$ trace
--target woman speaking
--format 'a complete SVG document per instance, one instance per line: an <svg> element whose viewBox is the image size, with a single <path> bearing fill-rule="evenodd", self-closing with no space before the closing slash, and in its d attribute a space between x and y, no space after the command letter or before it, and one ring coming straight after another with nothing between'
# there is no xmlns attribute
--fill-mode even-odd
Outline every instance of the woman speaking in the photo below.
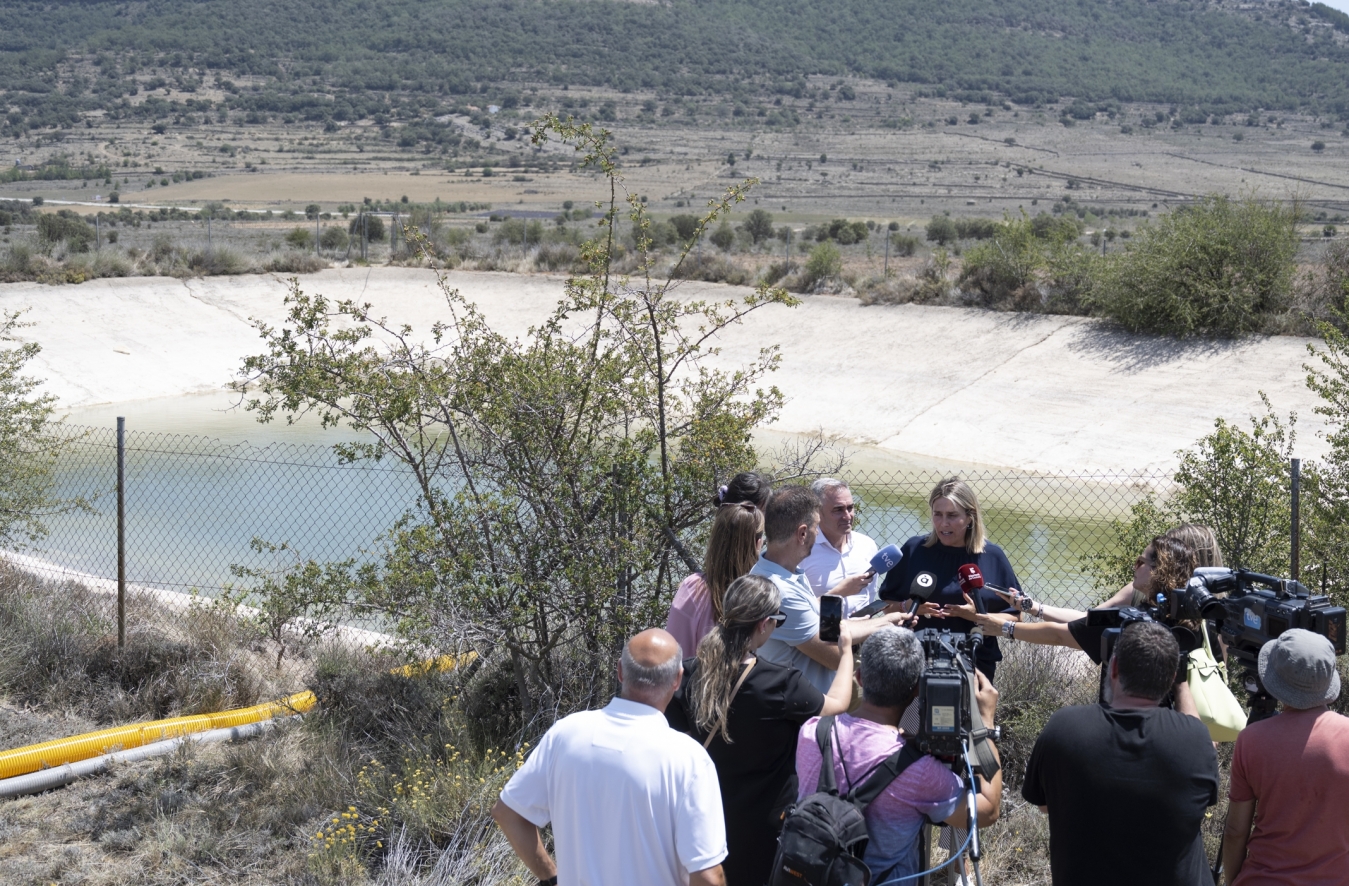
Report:
<svg viewBox="0 0 1349 886"><path fill-rule="evenodd" d="M960 586L959 568L967 564L977 565L987 585L978 593L988 613L998 614L993 621L1018 620L1019 616L992 588L1020 588L1020 583L1001 548L986 540L983 520L977 497L969 485L959 478L950 478L940 482L929 495L933 531L924 536L916 536L903 543L901 563L888 573L879 594L882 599L899 602L909 601L914 578L925 571L933 576L935 589L927 601L939 607L935 614L919 618L914 629L941 628L967 634L975 623L977 608L968 604ZM975 665L992 680L1001 655L995 630L987 633Z"/></svg>

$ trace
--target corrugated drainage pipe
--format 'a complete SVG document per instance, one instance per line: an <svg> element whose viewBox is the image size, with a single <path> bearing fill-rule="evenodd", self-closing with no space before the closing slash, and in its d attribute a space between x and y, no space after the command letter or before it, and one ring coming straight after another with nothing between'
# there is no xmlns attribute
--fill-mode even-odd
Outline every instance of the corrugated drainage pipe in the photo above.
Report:
<svg viewBox="0 0 1349 886"><path fill-rule="evenodd" d="M282 700L218 713L185 716L113 728L0 752L0 778L8 778L80 761L119 750L123 751L208 730L239 726L308 711L317 703L312 692L304 691Z"/></svg>
<svg viewBox="0 0 1349 886"><path fill-rule="evenodd" d="M66 785L82 777L102 772L115 763L129 763L172 753L186 741L203 742L236 741L257 736L286 720L298 719L299 714L281 719L272 719L231 727L215 729L156 742L139 747L107 754L93 758L15 777L0 780L0 800L41 792Z"/></svg>

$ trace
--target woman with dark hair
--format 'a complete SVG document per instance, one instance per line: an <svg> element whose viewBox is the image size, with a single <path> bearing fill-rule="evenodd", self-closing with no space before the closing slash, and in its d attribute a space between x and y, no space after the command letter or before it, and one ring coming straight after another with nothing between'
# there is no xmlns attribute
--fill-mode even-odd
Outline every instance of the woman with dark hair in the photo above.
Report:
<svg viewBox="0 0 1349 886"><path fill-rule="evenodd" d="M772 491L771 484L757 472L741 472L733 477L727 484L719 487L714 500L714 505L731 504L746 502L755 505L761 512L765 510Z"/></svg>
<svg viewBox="0 0 1349 886"><path fill-rule="evenodd" d="M852 643L846 619L842 623L839 642L840 663L827 696L820 693L798 670L758 658L756 653L785 617L780 614L781 596L776 584L763 576L747 575L733 581L725 594L722 614L716 626L698 646L696 658L684 661L684 679L665 713L670 725L702 743L716 766L722 794L729 854L723 864L728 886L762 886L770 874L783 812L796 799L795 756L799 727L811 717L846 712L852 699Z"/></svg>
<svg viewBox="0 0 1349 886"><path fill-rule="evenodd" d="M763 512L750 502L723 503L717 511L710 534L702 571L690 574L679 586L667 618L666 630L673 635L686 655L692 655L699 643L721 617L723 596L732 582L752 569L758 559L763 533Z"/></svg>
<svg viewBox="0 0 1349 886"><path fill-rule="evenodd" d="M930 492L929 501L933 529L928 534L912 537L903 544L901 562L888 573L879 593L881 599L904 603L909 608L913 580L922 572L934 576L934 590L928 599L929 607L938 607L934 614L920 617L914 629L941 628L967 634L974 625L975 608L961 591L959 569L968 563L977 566L987 585L1005 588L1020 588L1020 582L1001 548L987 540L980 505L972 488L963 480L953 477L941 481ZM992 680L1001 657L996 628L988 632L975 665ZM1019 617L990 586L979 592L987 611L995 614L998 622Z"/></svg>
<svg viewBox="0 0 1349 886"><path fill-rule="evenodd" d="M1132 606L1153 606L1158 595L1184 586L1196 568L1196 554L1187 544L1169 535L1154 537L1136 561L1132 586L1138 593L1128 602ZM988 631L999 630L1012 639L1044 645L1056 645L1083 650L1098 664L1100 653L1100 629L1088 629L1084 613L1081 618L1065 623L1048 622L1015 624L1008 629L986 615L978 618Z"/></svg>
<svg viewBox="0 0 1349 886"><path fill-rule="evenodd" d="M1224 562L1215 534L1211 528L1198 524L1182 523L1166 531L1162 537L1181 542L1193 551L1196 567L1222 567ZM1067 623L1085 617L1085 611L1048 605L1030 598L1025 595L1008 593L1001 596L1023 611L1049 622ZM1147 587L1143 586L1141 590L1135 581L1131 581L1103 603L1099 603L1099 608L1140 607L1148 605ZM1141 555L1135 563L1135 570L1146 555ZM1183 582L1174 587L1183 586Z"/></svg>

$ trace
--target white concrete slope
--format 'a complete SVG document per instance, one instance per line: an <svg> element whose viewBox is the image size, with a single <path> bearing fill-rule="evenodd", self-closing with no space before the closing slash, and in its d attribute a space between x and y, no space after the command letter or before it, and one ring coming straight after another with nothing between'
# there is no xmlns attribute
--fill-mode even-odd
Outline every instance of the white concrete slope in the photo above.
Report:
<svg viewBox="0 0 1349 886"><path fill-rule="evenodd" d="M864 307L852 299L812 297L795 309L768 307L722 337L724 365L751 359L764 344L782 347L782 367L772 380L789 399L773 429L786 432L827 431L849 440L919 457L1043 471L1136 471L1173 465L1176 451L1209 432L1217 416L1240 422L1261 409L1258 392L1266 392L1280 413L1299 412L1299 454L1314 458L1324 450L1314 396L1304 386L1307 339L1280 337L1227 342L1187 342L1128 336L1086 319L916 306ZM33 368L64 406L93 405L220 390L261 343L249 320L280 321L286 284L280 276L249 276L179 281L159 278L100 280L76 286L0 285L0 309L29 309L21 336L44 346ZM343 269L303 277L305 291L372 302L378 312L423 330L447 313L430 272L401 269ZM496 329L519 336L548 312L562 291L560 278L455 271L449 282L480 306ZM727 298L745 290L686 283L680 297Z"/></svg>

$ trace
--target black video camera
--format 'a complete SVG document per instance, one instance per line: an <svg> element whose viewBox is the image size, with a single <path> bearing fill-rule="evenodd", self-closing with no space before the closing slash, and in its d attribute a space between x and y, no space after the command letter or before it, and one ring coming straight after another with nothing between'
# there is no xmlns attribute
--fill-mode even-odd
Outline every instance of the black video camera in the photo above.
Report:
<svg viewBox="0 0 1349 886"><path fill-rule="evenodd" d="M1226 594L1225 598L1205 606L1206 615L1219 623L1220 633L1229 654L1247 670L1244 685L1250 695L1252 723L1274 713L1276 701L1266 693L1258 678L1258 656L1263 645L1291 629L1304 629L1328 638L1338 656L1346 652L1346 609L1333 605L1326 595L1312 593L1298 581L1246 571L1215 567L1196 569L1183 592L1209 595Z"/></svg>
<svg viewBox="0 0 1349 886"><path fill-rule="evenodd" d="M998 764L984 744L985 739L997 740L999 730L986 730L979 713L976 696L977 680L973 663L975 651L983 638L942 629L926 629L915 632L924 652L925 664L918 683L919 727L915 740L921 750L952 765L968 750L972 749L977 759L976 767L986 779L998 772Z"/></svg>

